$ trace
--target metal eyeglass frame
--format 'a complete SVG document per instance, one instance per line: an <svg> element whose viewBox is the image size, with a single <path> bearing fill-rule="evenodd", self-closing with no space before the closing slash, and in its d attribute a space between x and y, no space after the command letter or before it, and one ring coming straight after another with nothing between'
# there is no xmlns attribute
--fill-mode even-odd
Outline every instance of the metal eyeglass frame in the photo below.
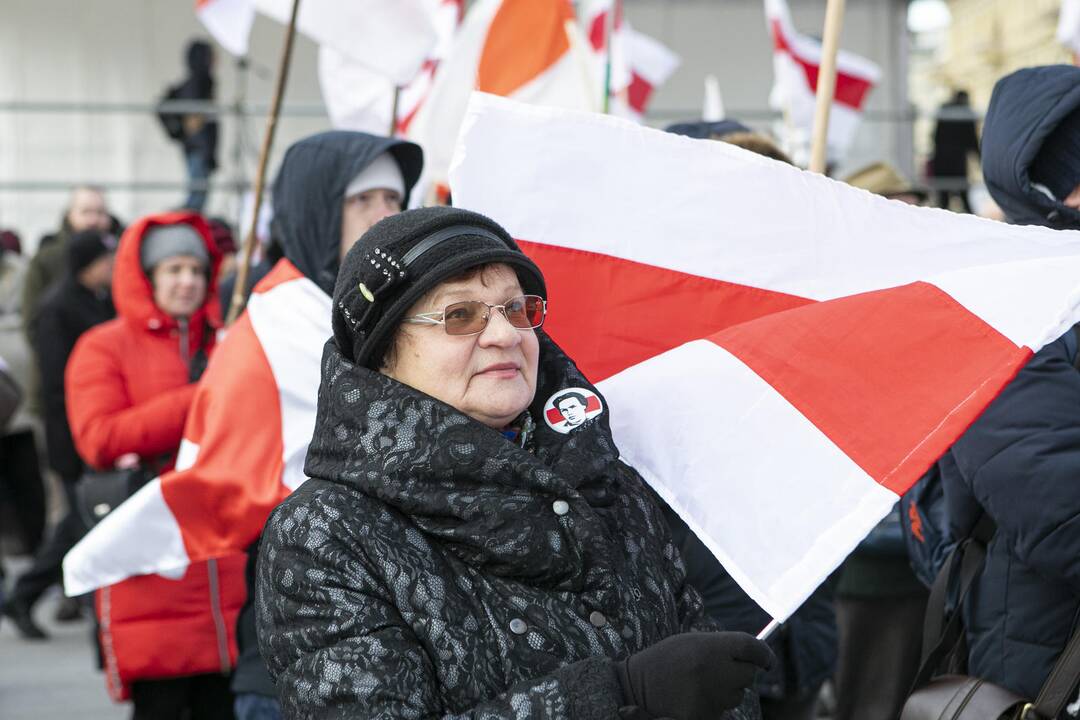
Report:
<svg viewBox="0 0 1080 720"><path fill-rule="evenodd" d="M506 310L506 304L514 300L532 297L539 298L542 309L542 315L538 324L525 328L516 327L511 323L511 327L517 330L537 329L543 325L546 319L547 307L547 300L537 295L528 295L524 294L509 298L502 304L493 305L479 301L464 301L448 304L446 308L466 302L475 302L485 305L488 309L484 317L484 324L477 332L458 334L453 336L468 336L481 334L487 327L494 309L499 309L509 324L509 320ZM446 312L444 307L444 311L419 314L403 318L402 322L417 324L440 325L444 326L444 331L446 325L444 317Z"/></svg>

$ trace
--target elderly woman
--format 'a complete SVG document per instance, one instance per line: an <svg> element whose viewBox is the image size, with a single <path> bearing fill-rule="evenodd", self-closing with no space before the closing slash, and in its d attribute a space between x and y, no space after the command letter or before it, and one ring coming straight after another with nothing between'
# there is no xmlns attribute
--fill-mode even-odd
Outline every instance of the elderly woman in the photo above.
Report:
<svg viewBox="0 0 1080 720"><path fill-rule="evenodd" d="M307 458L308 481L275 510L266 527L258 566L257 601L260 644L289 718L675 718L755 717L756 701L747 690L757 669L773 661L767 646L746 634L718 632L702 617L699 594L684 583L684 570L661 514L636 471L619 461L609 430L604 400L541 328L546 312L544 277L501 227L483 216L456 209L431 207L388 218L368 231L346 257L333 295L333 338L325 347L316 431ZM585 409L565 418L554 403L568 394Z"/></svg>

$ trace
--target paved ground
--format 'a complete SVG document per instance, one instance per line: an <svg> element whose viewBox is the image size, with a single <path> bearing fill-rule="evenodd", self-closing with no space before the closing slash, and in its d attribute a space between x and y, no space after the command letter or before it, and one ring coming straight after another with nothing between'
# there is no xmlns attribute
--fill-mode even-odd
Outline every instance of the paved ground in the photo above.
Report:
<svg viewBox="0 0 1080 720"><path fill-rule="evenodd" d="M58 591L44 598L35 610L35 617L51 636L48 641L28 642L21 639L6 619L0 621L0 718L7 720L120 720L130 717L130 705L116 705L108 698L102 674L96 669L94 653L90 641L90 624L85 621L67 624L56 624L52 619L59 597ZM27 563L20 559L5 561L5 568L8 580L20 573Z"/></svg>

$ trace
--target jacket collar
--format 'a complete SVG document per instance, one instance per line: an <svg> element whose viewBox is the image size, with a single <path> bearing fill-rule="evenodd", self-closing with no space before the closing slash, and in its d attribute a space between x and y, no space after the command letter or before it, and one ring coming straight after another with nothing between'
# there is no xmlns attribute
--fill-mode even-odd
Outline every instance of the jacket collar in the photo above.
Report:
<svg viewBox="0 0 1080 720"><path fill-rule="evenodd" d="M315 435L309 449L305 471L310 476L352 487L389 505L465 561L495 574L520 577L555 588L580 590L586 582L584 568L605 562L608 540L594 514L612 504L620 465L604 411L564 435L542 420L548 400L566 388L586 388L606 409L606 403L561 350L541 332L540 368L536 397L529 411L537 424L532 452L447 405L379 373L352 364L340 354L332 340L325 347Z"/></svg>

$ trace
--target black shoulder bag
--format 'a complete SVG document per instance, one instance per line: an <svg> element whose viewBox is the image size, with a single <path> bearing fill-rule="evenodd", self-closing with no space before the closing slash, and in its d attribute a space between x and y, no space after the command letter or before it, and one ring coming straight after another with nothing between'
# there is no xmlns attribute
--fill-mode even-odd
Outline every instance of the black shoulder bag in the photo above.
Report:
<svg viewBox="0 0 1080 720"><path fill-rule="evenodd" d="M922 662L911 692L901 712L900 720L1053 720L1059 716L1080 676L1080 631L1074 632L1034 702L996 685L966 674L966 647L961 617L963 602L973 582L984 566L987 546L996 529L992 520L985 512L970 535L959 543L950 554L932 586L924 622ZM958 598L953 612L946 614L946 597L954 582L959 582Z"/></svg>

